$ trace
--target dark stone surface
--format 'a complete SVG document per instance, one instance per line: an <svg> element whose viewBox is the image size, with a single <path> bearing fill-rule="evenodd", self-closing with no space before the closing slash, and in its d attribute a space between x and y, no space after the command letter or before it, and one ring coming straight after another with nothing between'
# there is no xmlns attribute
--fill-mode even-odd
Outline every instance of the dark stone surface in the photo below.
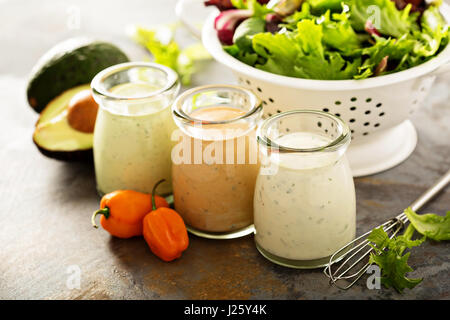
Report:
<svg viewBox="0 0 450 320"><path fill-rule="evenodd" d="M67 30L69 6L61 1L0 1L0 41L1 45L0 60L0 146L1 174L0 179L0 298L21 299L93 299L124 299L215 298L238 299L256 298L271 299L449 299L450 244L427 242L412 252L410 264L415 270L410 276L425 278L414 290L407 290L401 295L390 289L368 290L364 280L351 290L341 291L329 285L321 270L305 271L287 269L273 264L263 258L256 250L251 236L242 239L226 241L212 241L191 236L191 244L181 259L171 263L163 263L151 253L143 239L120 240L112 238L103 230L94 230L90 224L90 215L98 206L92 165L63 163L43 157L33 145L31 138L37 115L27 106L24 93L27 73L38 58L52 44L69 36L87 33L116 41L135 59L144 58L144 52L132 44L123 33L125 25L138 22L149 24L161 23L173 20L174 1L123 1L121 5L108 1L80 1L73 6L81 12L81 29ZM356 179L358 232L363 232L398 213L409 204L450 167L450 110L448 106L450 75L439 79L427 101L412 119L419 134L418 146L410 158L401 165L377 175ZM230 72L212 62L195 80L195 84L233 81ZM420 212L444 212L450 209L450 191L448 188ZM71 290L66 286L73 264L81 269L81 288Z"/></svg>

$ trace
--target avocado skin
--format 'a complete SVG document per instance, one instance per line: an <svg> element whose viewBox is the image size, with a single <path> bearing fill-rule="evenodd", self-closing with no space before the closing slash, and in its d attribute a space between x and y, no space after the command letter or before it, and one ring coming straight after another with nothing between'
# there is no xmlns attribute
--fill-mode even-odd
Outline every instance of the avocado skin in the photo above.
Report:
<svg viewBox="0 0 450 320"><path fill-rule="evenodd" d="M40 113L51 100L66 90L81 84L90 83L93 78L97 73L106 68L113 65L129 61L128 57L117 47L109 43L99 41L95 41L85 38L72 38L58 44L47 52L38 62L33 69L30 78L27 89L27 96L29 104L36 112Z"/></svg>
<svg viewBox="0 0 450 320"><path fill-rule="evenodd" d="M58 160L69 162L88 162L93 163L93 148L89 149L72 151L58 151L48 150L38 145L34 139L32 140L40 152L46 157Z"/></svg>

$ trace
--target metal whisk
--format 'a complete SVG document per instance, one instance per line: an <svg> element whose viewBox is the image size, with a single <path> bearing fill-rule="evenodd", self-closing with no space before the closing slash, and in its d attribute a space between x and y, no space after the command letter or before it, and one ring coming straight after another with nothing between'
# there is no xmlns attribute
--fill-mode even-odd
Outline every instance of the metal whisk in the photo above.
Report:
<svg viewBox="0 0 450 320"><path fill-rule="evenodd" d="M329 263L323 271L330 279L330 284L333 284L342 289L349 289L365 274L371 264L366 261L373 249L369 244L367 237L372 231L369 231L350 242L332 255ZM448 170L438 181L410 205L413 211L417 211L447 185L450 181L450 170ZM379 226L381 226L390 238L394 237L405 225L408 221L407 216L403 213L400 214ZM340 285L343 281L346 285Z"/></svg>

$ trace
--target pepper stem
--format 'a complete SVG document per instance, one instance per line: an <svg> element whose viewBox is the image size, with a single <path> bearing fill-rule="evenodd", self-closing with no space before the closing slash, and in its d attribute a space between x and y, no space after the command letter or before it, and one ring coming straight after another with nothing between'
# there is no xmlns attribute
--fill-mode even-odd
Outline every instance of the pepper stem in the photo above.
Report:
<svg viewBox="0 0 450 320"><path fill-rule="evenodd" d="M156 187L157 189L158 185L165 181L165 179L162 179L158 181L154 186L152 190L151 198L152 204L152 211L156 210L155 195Z"/></svg>
<svg viewBox="0 0 450 320"><path fill-rule="evenodd" d="M101 209L100 209L94 212L91 218L91 222L94 228L98 228L98 227L95 221L97 215L99 214L103 214L106 219L109 217L110 213L110 211L108 207L106 207Z"/></svg>

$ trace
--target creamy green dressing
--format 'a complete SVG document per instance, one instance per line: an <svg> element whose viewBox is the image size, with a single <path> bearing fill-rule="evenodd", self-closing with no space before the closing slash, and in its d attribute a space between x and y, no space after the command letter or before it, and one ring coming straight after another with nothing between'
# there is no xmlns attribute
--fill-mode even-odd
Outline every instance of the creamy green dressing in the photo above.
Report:
<svg viewBox="0 0 450 320"><path fill-rule="evenodd" d="M167 181L158 188L159 193L166 194L171 192L171 150L172 146L171 135L175 127L171 114L168 100L160 99L144 102L135 103L131 100L125 103L117 103L111 102L107 105L99 108L94 134L94 155L97 186L100 193L107 193L121 189L130 189L149 193L156 182L164 177ZM151 93L159 88L145 83L127 83L115 87L110 90L113 94L131 98L138 97Z"/></svg>

